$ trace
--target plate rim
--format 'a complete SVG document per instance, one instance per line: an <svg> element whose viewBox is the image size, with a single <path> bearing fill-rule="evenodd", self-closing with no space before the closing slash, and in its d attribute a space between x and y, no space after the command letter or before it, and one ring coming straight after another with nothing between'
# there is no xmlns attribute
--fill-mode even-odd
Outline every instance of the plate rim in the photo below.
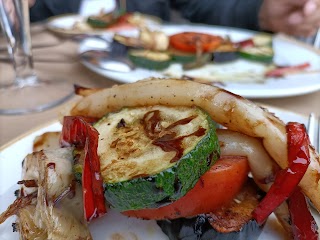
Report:
<svg viewBox="0 0 320 240"><path fill-rule="evenodd" d="M34 127L24 132L13 138L7 142L0 146L0 153L14 144L34 133L43 129L50 126L51 125L58 123L60 123L59 119L57 118L58 119L53 119Z"/></svg>
<svg viewBox="0 0 320 240"><path fill-rule="evenodd" d="M52 24L54 21L68 17L80 18L84 18L86 17L79 14L73 13L65 13L67 14L62 14L50 17L46 20L46 28L51 31L55 33L64 35L68 36L72 36L84 34L90 35L103 34L110 33L110 30L109 32L104 29L98 30L100 29L93 29L88 31L72 30L55 27Z"/></svg>
<svg viewBox="0 0 320 240"><path fill-rule="evenodd" d="M86 35L100 35L115 34L116 31L105 29L107 28L100 28L102 29L96 28L92 28L89 30L77 30L67 29L56 27L53 24L54 21L59 20L63 20L63 18L78 18L82 20L88 17L89 16L82 15L78 13L64 13L66 14L62 14L54 16L49 17L45 22L45 25L47 29L55 33L67 36ZM146 16L150 19L151 19L156 23L161 24L162 20L159 18L155 16L139 13ZM134 26L133 29L135 28ZM123 31L125 30L120 30Z"/></svg>

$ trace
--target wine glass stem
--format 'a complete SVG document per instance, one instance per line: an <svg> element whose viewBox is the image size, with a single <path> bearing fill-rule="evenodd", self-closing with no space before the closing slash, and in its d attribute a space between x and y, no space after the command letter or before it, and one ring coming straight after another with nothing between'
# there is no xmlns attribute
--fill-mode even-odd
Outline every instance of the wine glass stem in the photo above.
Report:
<svg viewBox="0 0 320 240"><path fill-rule="evenodd" d="M15 79L15 84L20 87L34 85L38 82L37 77L34 71L33 62L30 30L29 11L28 0L0 0L0 7L3 26L10 46L9 51L10 56L11 56L16 76ZM11 4L11 9L9 4Z"/></svg>
<svg viewBox="0 0 320 240"><path fill-rule="evenodd" d="M15 44L12 48L12 53L13 63L16 75L16 83L20 86L32 85L36 84L37 80L36 73L35 75L33 64L33 60L31 42L30 26L29 15L29 8L27 0L14 0L14 4L20 4L21 6L16 8L17 10L21 10L21 12L17 12L16 17L17 15L17 23L21 30L16 32Z"/></svg>
<svg viewBox="0 0 320 240"><path fill-rule="evenodd" d="M18 47L14 49L13 50L12 57L13 65L15 72L16 76L15 78L16 84L17 84L22 87L24 86L36 84L38 80L34 71L33 66L32 55L27 55L23 52Z"/></svg>

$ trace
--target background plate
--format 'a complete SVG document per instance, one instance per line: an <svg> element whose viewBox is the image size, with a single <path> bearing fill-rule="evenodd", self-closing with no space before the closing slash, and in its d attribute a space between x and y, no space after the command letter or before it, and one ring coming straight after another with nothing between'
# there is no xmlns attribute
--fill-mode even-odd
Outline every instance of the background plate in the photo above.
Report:
<svg viewBox="0 0 320 240"><path fill-rule="evenodd" d="M307 62L312 66L308 69L314 73L296 74L287 76L283 78L269 79L262 83L226 83L223 88L247 98L275 98L299 95L310 93L320 89L320 53L319 51L292 39L281 35L275 35L273 38L273 46L275 53L274 62L279 65L292 65L301 64ZM209 33L224 36L230 36L232 41L240 41L248 38L259 32L250 31L241 29L203 25L163 25L160 29L169 35L175 33L185 31L193 31ZM154 71L138 68L129 73L120 73L101 69L85 61L81 61L86 67L99 74L108 78L124 83L134 82L141 79L149 77L164 77L163 73ZM220 66L224 68L223 71L228 72L233 71L237 68L246 68L254 70L258 67L258 63L242 60L226 64ZM83 41L80 45L79 50L80 53L93 48L96 49L100 47L92 47L87 41ZM203 72L204 77L207 73ZM111 36L104 36L107 38Z"/></svg>
<svg viewBox="0 0 320 240"><path fill-rule="evenodd" d="M55 33L67 36L87 35L90 36L105 35L111 38L115 32L124 31L130 31L137 28L136 26L128 24L119 25L115 28L91 28L86 22L89 15L79 14L64 14L62 15L50 17L47 21L46 27L51 31ZM149 26L159 25L161 22L161 20L155 17L147 15L141 15L144 20L146 25ZM81 28L77 27L75 28L74 26L76 23L81 25ZM93 15L97 15L98 12L90 14Z"/></svg>
<svg viewBox="0 0 320 240"><path fill-rule="evenodd" d="M77 22L85 22L87 17L87 16L80 15L76 14L67 14L63 15L60 15L52 17L47 20L47 28L52 32L64 35L79 35L83 34L90 35L94 35L109 34L107 33L109 32L104 29L95 29L91 28L85 29L77 29L73 28L74 24ZM110 32L110 36L112 36L112 32Z"/></svg>

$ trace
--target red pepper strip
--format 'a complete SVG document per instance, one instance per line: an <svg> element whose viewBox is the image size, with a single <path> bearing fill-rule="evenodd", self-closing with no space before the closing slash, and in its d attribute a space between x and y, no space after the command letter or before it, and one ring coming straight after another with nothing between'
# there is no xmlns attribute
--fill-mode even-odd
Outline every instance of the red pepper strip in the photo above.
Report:
<svg viewBox="0 0 320 240"><path fill-rule="evenodd" d="M318 229L317 224L314 219L308 207L308 204L305 197L301 191L299 187L297 187L288 200L289 209L292 222L293 233L294 237L295 240L317 240L318 238L317 227Z"/></svg>
<svg viewBox="0 0 320 240"><path fill-rule="evenodd" d="M282 77L286 74L292 72L297 72L305 69L309 67L310 67L310 63L304 63L302 64L293 66L283 67L278 67L275 69L270 70L265 73L265 77L272 77L277 78Z"/></svg>
<svg viewBox="0 0 320 240"><path fill-rule="evenodd" d="M85 159L83 165L82 184L83 200L84 210L84 214L85 218L88 222L97 217L97 208L95 203L94 194L92 187L92 176L90 167L91 167L89 162L88 161L88 154L85 154ZM85 149L86 152L89 144L86 144Z"/></svg>
<svg viewBox="0 0 320 240"><path fill-rule="evenodd" d="M253 47L255 45L253 39L246 39L248 40L244 40L239 42L235 42L234 45L237 49L238 48Z"/></svg>
<svg viewBox="0 0 320 240"><path fill-rule="evenodd" d="M105 201L103 193L103 183L100 171L100 164L99 159L97 154L98 140L99 133L88 123L86 122L84 118L80 117L66 116L68 117L64 117L63 128L61 136L61 146L67 146L74 145L78 148L83 148L85 152L85 156L83 170L82 178L83 196L85 216L86 220L89 221L106 213Z"/></svg>
<svg viewBox="0 0 320 240"><path fill-rule="evenodd" d="M278 172L275 177L275 181L266 195L253 212L253 218L261 225L273 211L283 202L290 196L297 186L304 175L310 163L309 146L310 142L304 126L304 125L299 123L289 122L286 127L287 132L288 152L288 167Z"/></svg>
<svg viewBox="0 0 320 240"><path fill-rule="evenodd" d="M99 120L99 118L92 117L80 116L77 117L81 117L82 121L83 119L87 124L91 125Z"/></svg>

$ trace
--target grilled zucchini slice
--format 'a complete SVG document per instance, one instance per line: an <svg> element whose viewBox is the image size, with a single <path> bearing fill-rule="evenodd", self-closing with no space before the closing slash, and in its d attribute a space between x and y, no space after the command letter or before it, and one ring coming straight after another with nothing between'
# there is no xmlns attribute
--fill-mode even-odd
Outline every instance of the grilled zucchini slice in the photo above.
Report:
<svg viewBox="0 0 320 240"><path fill-rule="evenodd" d="M171 62L171 57L168 53L162 52L158 52L149 50L139 49L133 49L128 52L128 56L132 63L139 67L147 69L156 70L162 70L169 67L169 66Z"/></svg>
<svg viewBox="0 0 320 240"><path fill-rule="evenodd" d="M178 199L187 193L195 184L203 173L207 171L218 158L220 154L219 146L214 123L206 113L197 107L177 107L152 106L148 107L126 108L118 112L108 114L93 126L99 131L98 154L100 158L101 173L105 184L105 196L110 205L120 211L159 207Z"/></svg>
<svg viewBox="0 0 320 240"><path fill-rule="evenodd" d="M102 14L90 16L87 19L87 23L93 28L106 28L110 25L115 22L116 19L114 18L113 13L109 13L105 14Z"/></svg>
<svg viewBox="0 0 320 240"><path fill-rule="evenodd" d="M239 55L244 58L250 60L263 62L268 63L272 62L274 56L274 52L271 46L260 46L258 47L249 47L239 50Z"/></svg>
<svg viewBox="0 0 320 240"><path fill-rule="evenodd" d="M253 41L255 46L267 46L272 47L273 39L273 38L271 34L264 33L260 33L262 34L258 34L253 37Z"/></svg>
<svg viewBox="0 0 320 240"><path fill-rule="evenodd" d="M180 63L182 64L195 62L197 59L197 57L195 53L191 53L180 51L172 48L168 50L168 55L169 53L172 57L172 61L175 62ZM212 58L210 53L203 53L201 57L203 59L207 59L203 61L209 62L208 61L208 59Z"/></svg>
<svg viewBox="0 0 320 240"><path fill-rule="evenodd" d="M249 60L258 61L266 63L268 63L272 62L274 55L273 44L273 40L272 35L268 34L258 34L253 37L254 46L251 46L245 47L239 50L239 55L244 58Z"/></svg>

